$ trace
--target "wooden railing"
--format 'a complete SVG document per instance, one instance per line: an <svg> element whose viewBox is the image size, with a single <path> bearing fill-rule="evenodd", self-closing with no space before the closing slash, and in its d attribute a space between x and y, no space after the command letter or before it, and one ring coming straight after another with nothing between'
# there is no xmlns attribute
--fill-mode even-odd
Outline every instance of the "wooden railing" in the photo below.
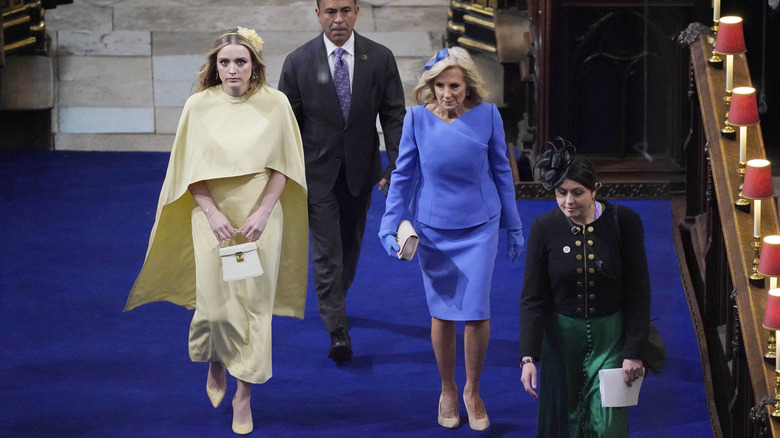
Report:
<svg viewBox="0 0 780 438"><path fill-rule="evenodd" d="M686 151L687 177L684 219L679 221L676 241L683 278L699 340L712 421L715 435L734 438L780 436L780 423L770 419L775 389L774 362L764 360L769 332L762 327L762 323L769 281L750 281L749 276L752 272L756 251L753 245L753 213L735 208L741 178L736 171L739 165L739 142L721 136L727 109L725 100L725 72L707 64L712 50L711 42L703 36L690 46L692 73L697 99L693 102L699 125L693 129L691 141ZM762 236L779 233L776 199L762 202ZM747 159L766 158L760 125L748 127ZM734 86L751 86L749 70L744 55L737 55L734 64Z"/></svg>

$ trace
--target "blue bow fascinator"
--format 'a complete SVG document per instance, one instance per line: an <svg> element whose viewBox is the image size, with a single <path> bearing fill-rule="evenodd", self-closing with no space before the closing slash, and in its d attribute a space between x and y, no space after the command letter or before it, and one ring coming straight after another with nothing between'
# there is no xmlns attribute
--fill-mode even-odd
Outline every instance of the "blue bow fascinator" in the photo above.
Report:
<svg viewBox="0 0 780 438"><path fill-rule="evenodd" d="M447 48L442 48L444 49L439 50L436 55L434 59L425 64L425 65L424 69L427 71L431 69L435 63L449 56L449 52Z"/></svg>

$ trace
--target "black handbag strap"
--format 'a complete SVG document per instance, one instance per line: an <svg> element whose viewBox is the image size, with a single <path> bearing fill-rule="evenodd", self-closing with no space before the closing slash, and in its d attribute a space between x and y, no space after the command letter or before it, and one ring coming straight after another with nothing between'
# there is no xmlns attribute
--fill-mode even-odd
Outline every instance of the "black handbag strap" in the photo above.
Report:
<svg viewBox="0 0 780 438"><path fill-rule="evenodd" d="M612 209L612 215L615 219L615 230L617 233L617 238L618 250L622 250L623 242L620 236L620 217L618 214L618 206L613 204ZM621 285L623 284L623 259L622 254L617 257L618 282L619 280Z"/></svg>
<svg viewBox="0 0 780 438"><path fill-rule="evenodd" d="M618 206L614 204L613 209L613 215L616 226L616 230L618 239L619 242L621 238L620 223L619 225Z"/></svg>
<svg viewBox="0 0 780 438"><path fill-rule="evenodd" d="M640 352L645 367L649 369L655 374L660 373L666 362L667 358L665 346L659 332L652 322L659 318L649 320L648 337ZM618 212L618 207L616 204L613 209L613 214L615 223L615 227L618 239L618 244L621 245L621 231ZM622 258L618 257L618 270L620 275L622 272Z"/></svg>

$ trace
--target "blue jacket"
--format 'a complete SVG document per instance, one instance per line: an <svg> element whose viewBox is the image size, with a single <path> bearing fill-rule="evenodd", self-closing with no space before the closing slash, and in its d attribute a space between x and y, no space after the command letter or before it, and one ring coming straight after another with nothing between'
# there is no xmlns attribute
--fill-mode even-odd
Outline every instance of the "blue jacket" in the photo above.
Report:
<svg viewBox="0 0 780 438"><path fill-rule="evenodd" d="M417 221L430 227L442 229L461 229L479 225L500 214L499 226L505 228L521 228L504 137L503 123L495 104L481 103L448 125L422 105L410 109L405 115L396 168L393 172L385 212L380 225L380 234L396 230L404 212L404 205L408 202L409 210Z"/></svg>

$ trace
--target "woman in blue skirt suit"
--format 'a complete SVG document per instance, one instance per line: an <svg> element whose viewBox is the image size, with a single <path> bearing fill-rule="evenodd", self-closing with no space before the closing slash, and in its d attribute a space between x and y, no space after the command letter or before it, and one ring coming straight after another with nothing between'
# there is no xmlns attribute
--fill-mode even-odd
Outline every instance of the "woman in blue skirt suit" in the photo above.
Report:
<svg viewBox="0 0 780 438"><path fill-rule="evenodd" d="M459 425L458 388L454 376L456 348L456 321L465 321L464 341L466 380L463 396L471 429L484 430L489 426L489 419L479 393L479 382L490 334L490 297L491 281L498 244L499 227L508 230L508 255L514 262L522 249L523 239L504 137L503 122L495 105L482 102L487 90L471 58L463 48L441 49L428 64L413 94L420 105L412 108L406 114L396 167L393 174L379 234L383 246L391 257L395 257L400 245L396 241L396 230L408 203L420 241L418 251L428 306L432 318L431 339L441 379L441 392L438 409L438 423L452 429Z"/></svg>

